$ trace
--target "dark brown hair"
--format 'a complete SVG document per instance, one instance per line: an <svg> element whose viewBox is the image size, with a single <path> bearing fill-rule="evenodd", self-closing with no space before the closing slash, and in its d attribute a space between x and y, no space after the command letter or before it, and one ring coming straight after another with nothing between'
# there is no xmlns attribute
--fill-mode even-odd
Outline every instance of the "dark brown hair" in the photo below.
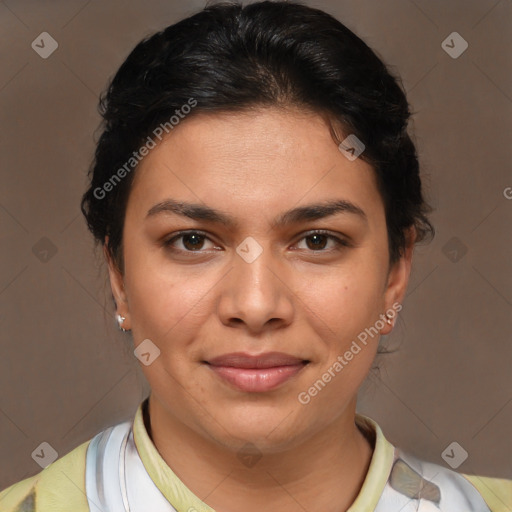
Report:
<svg viewBox="0 0 512 512"><path fill-rule="evenodd" d="M417 232L416 243L435 233L426 215L431 210L423 198L416 148L407 132L407 125L410 114L408 102L399 82L370 48L342 23L327 13L295 2L263 1L243 6L232 1L208 6L201 11L141 41L123 62L100 101L100 111L104 120L102 134L97 144L94 162L90 170L90 186L83 196L81 206L89 228L98 243L104 243L108 234L107 247L119 268L123 271L122 236L125 211L135 170L127 173L106 192L104 186L133 155L161 123L165 122L193 98L197 103L189 116L207 112L237 111L265 106L284 107L293 106L319 113L331 119L331 134L335 124L342 126L345 134L353 134L366 145L360 157L373 166L385 208L391 264L398 260L405 247L407 228L414 226Z"/></svg>

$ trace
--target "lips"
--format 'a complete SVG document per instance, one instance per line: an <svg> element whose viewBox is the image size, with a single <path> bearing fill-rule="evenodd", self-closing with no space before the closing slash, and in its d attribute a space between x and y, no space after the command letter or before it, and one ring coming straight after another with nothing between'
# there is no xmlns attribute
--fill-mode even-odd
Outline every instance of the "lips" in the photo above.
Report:
<svg viewBox="0 0 512 512"><path fill-rule="evenodd" d="M269 352L259 355L251 355L243 353L233 353L220 356L209 360L208 363L213 366L219 366L255 369L297 365L305 360L284 353L276 352Z"/></svg>
<svg viewBox="0 0 512 512"><path fill-rule="evenodd" d="M288 354L277 352L269 352L258 355L253 355L242 353L234 353L222 355L205 362L218 377L240 390L247 392L262 392L269 391L278 387L301 371L310 362Z"/></svg>

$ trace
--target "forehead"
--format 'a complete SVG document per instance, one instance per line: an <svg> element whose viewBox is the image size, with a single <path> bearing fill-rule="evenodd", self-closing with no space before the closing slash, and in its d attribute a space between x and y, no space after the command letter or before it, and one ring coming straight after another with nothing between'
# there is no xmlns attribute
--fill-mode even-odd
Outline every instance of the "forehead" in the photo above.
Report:
<svg viewBox="0 0 512 512"><path fill-rule="evenodd" d="M345 198L362 205L369 215L382 213L382 202L376 186L375 174L371 166L359 158L351 162L339 149L331 134L329 125L323 117L312 112L269 108L260 110L231 113L199 113L184 119L143 159L136 170L128 205L129 210L137 210L137 217L145 216L148 210L157 203L168 198L181 199L196 203L203 203L225 210L230 210L234 216L254 215L258 208L264 213L270 208L276 212L284 210L285 205L296 206L302 203Z"/></svg>

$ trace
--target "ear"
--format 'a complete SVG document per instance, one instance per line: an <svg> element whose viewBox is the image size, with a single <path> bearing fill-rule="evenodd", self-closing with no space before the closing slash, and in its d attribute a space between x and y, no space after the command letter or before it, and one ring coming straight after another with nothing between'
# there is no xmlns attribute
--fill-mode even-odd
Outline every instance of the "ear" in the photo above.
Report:
<svg viewBox="0 0 512 512"><path fill-rule="evenodd" d="M402 302L406 293L411 270L414 245L417 234L413 225L406 231L406 247L403 254L398 261L393 264L388 273L388 277L385 290L385 303L386 311L390 310L395 312L394 316L391 320L391 324L386 323L385 327L381 331L381 335L389 334L393 329L398 313L402 308Z"/></svg>
<svg viewBox="0 0 512 512"><path fill-rule="evenodd" d="M117 313L126 318L123 324L124 329L128 329L130 324L128 302L125 288L123 275L114 261L114 259L108 248L108 236L106 236L103 248L104 255L107 263L112 294L116 303Z"/></svg>

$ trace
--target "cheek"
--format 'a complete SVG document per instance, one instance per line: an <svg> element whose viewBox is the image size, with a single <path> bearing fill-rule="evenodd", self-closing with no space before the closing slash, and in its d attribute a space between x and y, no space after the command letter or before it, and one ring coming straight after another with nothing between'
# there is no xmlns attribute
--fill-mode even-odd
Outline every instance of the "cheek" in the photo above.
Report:
<svg viewBox="0 0 512 512"><path fill-rule="evenodd" d="M315 322L323 339L328 340L335 340L332 348L339 351L362 331L373 325L379 317L383 297L381 292L382 286L382 269L372 261L367 261L362 257L356 257L349 263L321 276L317 275L314 280L309 281L302 289L300 298L312 318L317 318Z"/></svg>
<svg viewBox="0 0 512 512"><path fill-rule="evenodd" d="M187 332L193 332L203 321L207 310L208 292L213 285L208 278L208 273L203 271L191 272L190 268L183 271L177 266L172 266L161 257L153 258L135 254L133 258L126 257L126 285L129 298L129 307L133 331L136 337L153 338L162 346L167 345L170 340L174 343L185 337Z"/></svg>
<svg viewBox="0 0 512 512"><path fill-rule="evenodd" d="M366 266L366 272L360 273L355 265L349 270L333 273L314 289L305 290L306 295L300 298L308 305L309 317L317 338L318 348L315 352L318 357L318 364L311 380L301 391L311 398L313 405L311 412L322 411L321 415L325 416L325 411L329 410L331 420L339 414L339 408L335 405L345 403L353 397L368 374L376 354L381 331L375 328L375 322L379 319L381 299L379 283L380 273L375 269L371 270Z"/></svg>

